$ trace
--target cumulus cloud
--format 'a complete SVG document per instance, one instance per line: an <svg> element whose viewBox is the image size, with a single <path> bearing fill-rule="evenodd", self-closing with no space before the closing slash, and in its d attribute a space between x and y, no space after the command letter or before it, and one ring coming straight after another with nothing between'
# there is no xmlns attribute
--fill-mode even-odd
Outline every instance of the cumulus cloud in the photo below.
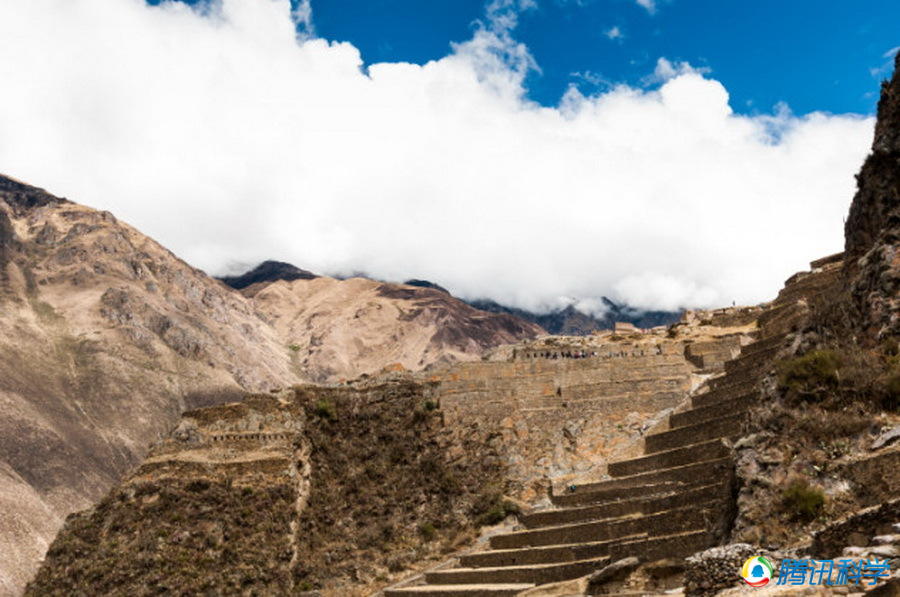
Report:
<svg viewBox="0 0 900 597"><path fill-rule="evenodd" d="M470 40L452 47L444 58L421 65L394 63L363 65L356 47L296 33L307 14L286 0L224 0L199 11L174 2L150 7L141 0L15 0L0 3L0 170L120 216L205 270L220 274L232 264L278 258L320 272L364 271L384 279L428 278L463 296L483 296L524 307L556 305L562 295L583 302L604 294L640 307L709 306L771 299L785 278L814 258L842 248L842 223L873 128L872 118L818 113L798 116L786 111L753 117L733 114L724 85L687 65L659 62L656 85L643 89L620 85L586 95L572 87L555 107L541 107L527 100L524 84L536 65L527 48L512 38L517 13L532 3L497 0Z"/></svg>

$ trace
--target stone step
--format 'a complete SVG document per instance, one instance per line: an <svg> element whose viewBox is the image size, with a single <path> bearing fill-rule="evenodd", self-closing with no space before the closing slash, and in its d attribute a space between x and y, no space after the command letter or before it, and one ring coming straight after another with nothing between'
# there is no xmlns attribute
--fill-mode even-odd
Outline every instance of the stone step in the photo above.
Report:
<svg viewBox="0 0 900 597"><path fill-rule="evenodd" d="M518 519L519 523L530 529L571 523L589 520L620 517L643 512L643 502L648 499L644 496L636 496L610 502L583 506L566 507L546 510L525 514L519 514Z"/></svg>
<svg viewBox="0 0 900 597"><path fill-rule="evenodd" d="M609 557L604 557L568 562L497 567L458 568L427 572L425 576L427 584L440 584L444 585L459 584L500 583L527 583L542 584L562 581L586 575L605 566L609 563Z"/></svg>
<svg viewBox="0 0 900 597"><path fill-rule="evenodd" d="M696 394L691 397L691 407L698 408L716 405L736 399L740 399L747 395L757 397L758 393L754 384L746 384L745 386L739 387L714 390L701 394Z"/></svg>
<svg viewBox="0 0 900 597"><path fill-rule="evenodd" d="M720 389L731 388L749 383L754 384L757 382L761 372L758 368L751 368L729 373L727 373L723 376L715 378L709 380L708 384L711 389Z"/></svg>
<svg viewBox="0 0 900 597"><path fill-rule="evenodd" d="M740 357L749 356L761 351L764 351L776 346L781 347L785 342L788 334L783 333L761 338L745 346L741 350Z"/></svg>
<svg viewBox="0 0 900 597"><path fill-rule="evenodd" d="M717 483L684 489L656 497L637 496L633 499L599 505L551 510L520 516L519 520L526 528L533 529L606 519L617 518L639 514L646 515L725 497L730 491L729 478Z"/></svg>
<svg viewBox="0 0 900 597"><path fill-rule="evenodd" d="M657 482L650 479L644 483L638 482L632 477L622 479L615 479L577 486L574 490L567 493L556 495L551 495L551 501L554 505L562 507L580 505L609 503L629 499L639 495L647 496L664 494L682 486L677 482Z"/></svg>
<svg viewBox="0 0 900 597"><path fill-rule="evenodd" d="M581 485L577 487L575 492L551 497L551 501L558 506L571 506L603 503L608 502L609 486L621 491L618 499L660 496L676 490L684 490L690 487L713 484L724 479L730 479L733 472L733 461L730 457L698 462L686 465L650 471L636 475Z"/></svg>
<svg viewBox="0 0 900 597"><path fill-rule="evenodd" d="M492 548L501 549L519 548L523 547L605 541L645 532L649 536L663 535L705 529L710 513L725 512L725 502L719 499L700 504L696 504L686 507L673 509L645 516L633 515L625 517L505 533L493 536L489 541Z"/></svg>
<svg viewBox="0 0 900 597"><path fill-rule="evenodd" d="M806 309L802 308L796 301L789 301L784 303L779 304L763 313L758 320L758 326L765 331L773 335L784 333L789 333L794 330L799 322L805 317Z"/></svg>
<svg viewBox="0 0 900 597"><path fill-rule="evenodd" d="M608 555L612 546L624 540L632 540L646 537L645 533L603 541L584 542L569 544L502 549L496 549L468 554L459 557L459 566L469 568L515 566L530 564L544 564L562 562L570 562L603 557Z"/></svg>
<svg viewBox="0 0 900 597"><path fill-rule="evenodd" d="M724 457L731 453L720 439L714 439L708 441L623 461L613 462L608 465L608 473L615 478L630 476L657 470L661 470Z"/></svg>
<svg viewBox="0 0 900 597"><path fill-rule="evenodd" d="M645 444L645 453L650 454L702 442L716 438L731 438L740 435L742 429L742 425L747 418L746 413L737 413L697 424L681 427L658 433L649 435L644 438Z"/></svg>
<svg viewBox="0 0 900 597"><path fill-rule="evenodd" d="M667 558L682 558L711 547L717 543L714 534L705 529L652 537L628 540L619 542L610 549L610 560L614 561L631 556L637 557L643 562Z"/></svg>
<svg viewBox="0 0 900 597"><path fill-rule="evenodd" d="M425 585L388 589L383 590L384 597L405 597L410 596L433 597L511 597L535 586L531 583L510 583L508 584L433 585Z"/></svg>
<svg viewBox="0 0 900 597"><path fill-rule="evenodd" d="M725 369L726 375L733 374L751 369L758 370L768 365L773 358L782 347L781 344L746 355L743 354L738 358L725 363Z"/></svg>
<svg viewBox="0 0 900 597"><path fill-rule="evenodd" d="M675 413L670 416L669 423L670 430L677 428L714 420L723 416L743 412L749 409L756 402L757 398L754 394L746 394L736 398L697 408L693 408L679 413Z"/></svg>

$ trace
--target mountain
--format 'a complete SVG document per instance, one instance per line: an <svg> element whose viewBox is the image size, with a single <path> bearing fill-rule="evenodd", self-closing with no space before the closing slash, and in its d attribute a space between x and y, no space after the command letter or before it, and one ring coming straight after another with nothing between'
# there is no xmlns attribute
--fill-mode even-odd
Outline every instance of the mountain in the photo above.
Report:
<svg viewBox="0 0 900 597"><path fill-rule="evenodd" d="M556 335L587 335L597 330L612 329L616 322L627 322L644 329L675 323L680 319L682 311L644 311L614 302L606 297L600 297L605 310L602 316L593 315L579 310L573 305L544 313L506 306L491 299L461 299L472 307L486 312L511 315L539 326L548 333ZM404 282L405 285L432 289L451 294L447 289L429 280L411 279Z"/></svg>
<svg viewBox="0 0 900 597"><path fill-rule="evenodd" d="M0 593L16 593L30 577L67 514L91 505L141 459L152 442L167 433L185 409L226 401L246 390L266 390L296 381L287 349L249 300L175 257L171 252L110 214L85 207L0 175L0 435L0 564Z"/></svg>
<svg viewBox="0 0 900 597"><path fill-rule="evenodd" d="M587 335L597 330L612 329L616 322L627 322L644 329L675 323L680 319L682 311L644 311L614 302L606 297L600 297L605 310L602 316L586 313L571 305L552 311L544 313L506 306L491 299L459 299L478 310L498 314L505 314L537 325L545 332L556 335ZM242 289L255 283L300 279L315 279L316 275L287 263L275 261L266 261L241 276L223 277L218 279L237 289ZM435 290L450 295L449 291L439 284L423 279L408 279L402 285ZM335 278L341 280L357 278L375 279L362 273L350 278Z"/></svg>
<svg viewBox="0 0 900 597"><path fill-rule="evenodd" d="M435 283L431 282L427 280L415 279L405 280L404 284L411 286L434 289L450 294L448 290L441 286Z"/></svg>
<svg viewBox="0 0 900 597"><path fill-rule="evenodd" d="M242 291L257 309L267 317L285 345L290 347L295 370L313 381L324 382L355 378L362 374L375 374L390 364L414 371L438 363L478 359L487 349L544 334L544 330L537 325L510 314L485 312L469 305L441 290L409 285L387 283L360 277L344 279L320 277L310 280L282 280L250 286Z"/></svg>
<svg viewBox="0 0 900 597"><path fill-rule="evenodd" d="M629 322L640 328L648 328L675 323L681 318L681 311L642 311L612 301L605 297L601 298L606 311L601 317L582 312L572 305L547 313L538 313L502 305L490 299L479 299L468 301L470 305L482 310L497 313L507 313L537 324L551 334L566 335L586 335L596 330L613 329L615 322Z"/></svg>
<svg viewBox="0 0 900 597"><path fill-rule="evenodd" d="M241 275L220 277L219 280L231 287L237 289L242 289L257 283L284 280L288 281L300 279L305 280L316 279L317 275L288 263L278 261L268 260Z"/></svg>
<svg viewBox="0 0 900 597"><path fill-rule="evenodd" d="M150 445L168 433L184 410L233 400L247 391L267 391L308 380L331 381L377 372L392 364L414 370L438 362L478 359L487 348L544 333L538 326L509 315L484 313L437 290L358 279L339 280L317 276L285 263L267 262L243 275L224 279L238 291L183 262L165 248L108 213L90 209L8 177L0 176L0 410L0 589L0 594L18 594L32 574L68 513L91 506L143 458Z"/></svg>

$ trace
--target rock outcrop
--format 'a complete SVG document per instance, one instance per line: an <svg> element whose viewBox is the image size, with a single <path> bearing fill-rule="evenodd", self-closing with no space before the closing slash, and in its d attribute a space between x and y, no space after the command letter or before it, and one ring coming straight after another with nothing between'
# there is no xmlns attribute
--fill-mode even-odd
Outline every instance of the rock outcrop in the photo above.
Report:
<svg viewBox="0 0 900 597"><path fill-rule="evenodd" d="M846 273L851 282L852 295L861 331L872 338L880 339L900 335L900 234L900 56L898 56L892 80L883 82L872 149L857 177L858 187L845 226L846 252Z"/></svg>

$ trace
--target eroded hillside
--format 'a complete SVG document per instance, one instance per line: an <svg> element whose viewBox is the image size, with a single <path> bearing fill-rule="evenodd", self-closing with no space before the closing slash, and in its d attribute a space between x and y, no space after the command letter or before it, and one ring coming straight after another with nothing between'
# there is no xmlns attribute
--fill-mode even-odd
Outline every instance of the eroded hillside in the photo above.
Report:
<svg viewBox="0 0 900 597"><path fill-rule="evenodd" d="M453 299L438 300L411 287L302 279L252 289L253 300L184 263L163 247L110 214L90 209L6 177L0 177L0 392L4 415L0 421L0 572L0 593L18 593L33 573L66 514L91 506L143 458L151 443L167 435L185 409L226 402L251 391L264 391L311 379L331 379L379 370L398 362L413 370L433 362L478 358L486 347L535 335L540 329L512 318L479 312ZM304 283L341 289L315 296L289 286ZM291 272L295 277L309 278L308 272Z"/></svg>
<svg viewBox="0 0 900 597"><path fill-rule="evenodd" d="M365 278L338 279L327 277L313 279L280 280L252 285L242 290L258 310L266 315L285 344L290 347L295 370L313 381L322 382L352 379L360 375L377 373L388 364L398 364L407 370L418 370L431 365L478 359L487 349L543 334L543 328L511 315L490 313L478 310L439 290L408 285L384 283Z"/></svg>
<svg viewBox="0 0 900 597"><path fill-rule="evenodd" d="M170 252L112 216L52 196L37 189L0 176L0 398L3 404L0 434L0 576L1 591L14 593L27 582L67 513L92 505L142 457L151 442L168 432L185 408L220 402L248 389L264 389L293 381L288 352L247 300L174 257Z"/></svg>

